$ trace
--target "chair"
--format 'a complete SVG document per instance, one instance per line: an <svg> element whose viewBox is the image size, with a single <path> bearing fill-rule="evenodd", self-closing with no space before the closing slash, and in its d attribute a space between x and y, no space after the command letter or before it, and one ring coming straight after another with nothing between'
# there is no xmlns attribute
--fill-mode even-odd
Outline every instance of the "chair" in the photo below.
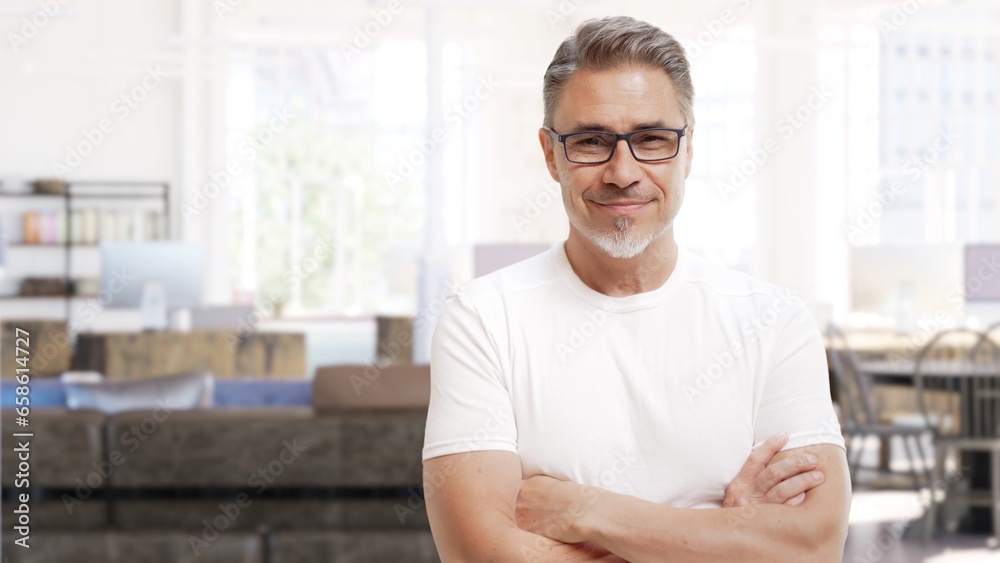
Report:
<svg viewBox="0 0 1000 563"><path fill-rule="evenodd" d="M933 482L924 530L924 542L928 542L934 531L939 508L938 495L943 493L942 504L959 502L967 506L987 506L993 509L993 543L1000 539L1000 346L985 333L959 328L940 332L927 343L917 356L914 368L914 382L918 396L918 404L928 426L934 433L935 463L933 469ZM945 471L948 453L975 452L990 452L991 480L990 492L985 494L979 491L958 491L956 480L946 478ZM946 485L943 491L937 491L938 484Z"/></svg>
<svg viewBox="0 0 1000 563"><path fill-rule="evenodd" d="M984 338L991 338L995 342L1000 343L1000 321L997 321L987 327L983 332Z"/></svg>
<svg viewBox="0 0 1000 563"><path fill-rule="evenodd" d="M926 427L892 422L883 422L872 401L872 387L869 375L862 371L857 356L848 346L845 334L831 323L827 331L829 354L841 411L842 429L846 439L849 468L852 483L857 484L864 439L874 436L891 442L894 437L900 438L907 456L914 489L919 493L925 484L930 486L929 471L921 440L931 434ZM920 472L917 471L917 459L920 459ZM855 448L855 441L860 438L860 444ZM912 439L914 450L910 444Z"/></svg>

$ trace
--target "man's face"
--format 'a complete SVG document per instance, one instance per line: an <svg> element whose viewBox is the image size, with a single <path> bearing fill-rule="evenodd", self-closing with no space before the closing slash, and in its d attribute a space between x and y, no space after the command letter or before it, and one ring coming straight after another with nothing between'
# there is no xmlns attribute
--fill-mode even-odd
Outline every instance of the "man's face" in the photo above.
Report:
<svg viewBox="0 0 1000 563"><path fill-rule="evenodd" d="M680 139L680 149L677 157L661 162L637 162L623 140L619 141L611 160L602 164L575 164L567 160L562 145L544 128L538 132L550 174L561 186L564 203L572 228L613 257L630 258L639 254L656 238L670 227L683 201L685 180L690 171L693 127L689 127L686 136ZM669 78L663 70L646 67L633 67L620 70L596 71L578 70L569 79L553 116L553 129L561 134L597 130L624 133L652 127L682 128L686 125Z"/></svg>

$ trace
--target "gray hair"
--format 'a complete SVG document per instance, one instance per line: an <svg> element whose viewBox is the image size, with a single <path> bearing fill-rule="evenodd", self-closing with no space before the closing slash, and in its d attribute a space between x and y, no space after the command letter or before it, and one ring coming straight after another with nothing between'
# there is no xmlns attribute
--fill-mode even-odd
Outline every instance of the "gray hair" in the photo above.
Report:
<svg viewBox="0 0 1000 563"><path fill-rule="evenodd" d="M690 125L694 123L693 106L694 88L691 80L689 64L682 45L671 35L652 25L626 16L616 16L588 20L581 24L574 33L560 45L546 71L544 78L544 126L552 128L555 109L568 80L575 71L582 69L597 71L620 69L630 65L647 66L664 70L672 82L682 114Z"/></svg>

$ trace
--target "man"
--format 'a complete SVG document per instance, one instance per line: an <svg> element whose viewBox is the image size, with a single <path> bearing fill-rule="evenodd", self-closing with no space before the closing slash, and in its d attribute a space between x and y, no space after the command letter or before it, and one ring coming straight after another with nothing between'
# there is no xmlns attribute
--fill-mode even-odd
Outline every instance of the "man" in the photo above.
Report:
<svg viewBox="0 0 1000 563"><path fill-rule="evenodd" d="M539 136L550 175L559 182L570 223L569 239L540 255L471 282L449 297L431 344L432 389L424 449L425 496L435 541L443 561L841 561L850 493L843 442L830 400L825 356L819 331L803 304L787 291L709 262L675 245L673 227L693 158L693 93L687 60L677 40L655 27L624 16L586 22L560 46L544 77L545 117Z"/></svg>

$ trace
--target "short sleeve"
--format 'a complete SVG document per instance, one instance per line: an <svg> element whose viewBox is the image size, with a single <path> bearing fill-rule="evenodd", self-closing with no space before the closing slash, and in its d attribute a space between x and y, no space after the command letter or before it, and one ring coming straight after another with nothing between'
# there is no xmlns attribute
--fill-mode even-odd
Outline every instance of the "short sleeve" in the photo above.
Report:
<svg viewBox="0 0 1000 563"><path fill-rule="evenodd" d="M431 389L422 460L457 453L485 450L501 450L517 452L517 435L511 398L503 378L495 341L482 318L466 298L460 295L453 295L448 297L432 338L430 359L431 377Z"/></svg>
<svg viewBox="0 0 1000 563"><path fill-rule="evenodd" d="M770 436L782 432L789 434L789 440L784 450L818 444L830 444L845 447L838 419L833 409L829 384L829 370L822 338L816 323L801 300L796 299L789 303L787 311L778 314L774 338L771 342L754 424L755 446L760 444Z"/></svg>

